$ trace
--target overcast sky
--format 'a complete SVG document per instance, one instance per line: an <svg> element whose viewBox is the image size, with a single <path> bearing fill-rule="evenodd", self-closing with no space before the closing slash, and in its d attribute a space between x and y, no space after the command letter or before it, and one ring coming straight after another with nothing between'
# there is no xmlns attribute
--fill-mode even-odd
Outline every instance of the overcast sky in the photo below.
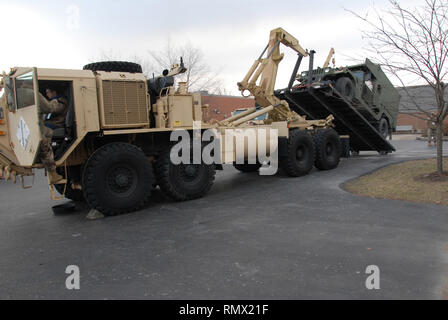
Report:
<svg viewBox="0 0 448 320"><path fill-rule="evenodd" d="M3 29L0 56L0 70L8 71L12 66L29 66L77 69L101 56L103 52L112 52L119 57L148 56L148 50L158 50L164 47L169 38L172 44L189 42L201 49L208 64L220 74L228 91L237 95L236 83L242 79L253 62L267 43L270 29L282 27L295 36L304 48L317 50L316 65L322 65L331 47L335 47L337 66L354 63L347 56L362 58L361 49L367 46L361 35L362 25L346 8L364 14L373 4L380 8L387 5L387 0L370 1L356 0L343 1L339 0L324 0L306 1L290 0L267 1L261 0L191 1L92 1L29 1L25 0L7 1L0 0L0 11ZM285 50L286 56L280 67L278 87L284 87L288 80L296 57L292 51ZM408 0L404 3L421 3L421 0Z"/></svg>

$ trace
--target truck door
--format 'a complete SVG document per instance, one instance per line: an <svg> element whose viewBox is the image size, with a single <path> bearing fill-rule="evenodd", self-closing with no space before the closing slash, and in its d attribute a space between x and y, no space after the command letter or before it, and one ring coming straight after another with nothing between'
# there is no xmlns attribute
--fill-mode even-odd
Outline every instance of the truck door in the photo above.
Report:
<svg viewBox="0 0 448 320"><path fill-rule="evenodd" d="M8 119L9 135L10 144L19 163L17 165L28 167L32 166L35 162L39 150L41 139L41 133L39 124L39 120L38 101L39 103L37 73L36 68L29 69L19 68L11 77L12 100L9 105Z"/></svg>

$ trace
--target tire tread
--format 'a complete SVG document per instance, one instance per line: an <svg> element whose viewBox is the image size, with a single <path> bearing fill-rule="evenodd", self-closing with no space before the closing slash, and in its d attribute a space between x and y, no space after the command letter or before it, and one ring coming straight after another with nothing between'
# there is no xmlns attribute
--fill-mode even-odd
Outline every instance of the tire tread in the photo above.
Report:
<svg viewBox="0 0 448 320"><path fill-rule="evenodd" d="M109 158L111 153L121 152L124 151L128 152L136 157L140 157L143 160L144 155L141 149L133 145L126 143L122 143L112 143L104 146L94 152L88 161L83 174L83 188L84 196L90 207L99 211L105 215L111 216L133 212L138 210L145 206L148 203L151 193L153 171L150 162L146 158L148 167L148 173L151 177L151 181L145 182L148 184L147 193L139 203L126 209L112 209L107 207L99 202L95 195L94 189L95 187L94 172L98 167L102 165L105 160Z"/></svg>
<svg viewBox="0 0 448 320"><path fill-rule="evenodd" d="M124 61L104 61L102 62L96 62L88 64L83 67L83 70L99 71L114 72L122 72L139 73L143 73L142 66L136 63Z"/></svg>
<svg viewBox="0 0 448 320"><path fill-rule="evenodd" d="M336 168L339 164L340 158L339 156L336 164L331 164L327 163L324 148L320 148L325 144L326 139L331 135L339 139L338 133L334 129L330 128L328 129L321 129L316 132L313 137L315 148L315 166L320 170L330 170ZM340 155L341 146L339 142L338 150Z"/></svg>
<svg viewBox="0 0 448 320"><path fill-rule="evenodd" d="M207 183L202 187L200 191L192 195L187 195L180 192L176 189L174 185L170 180L170 175L169 175L171 163L170 154L170 147L161 152L158 158L155 162L154 169L156 180L163 194L169 198L176 201L186 201L200 198L209 192L213 185L215 179L216 171L214 166L212 165L207 166L208 170L208 175L209 179Z"/></svg>
<svg viewBox="0 0 448 320"><path fill-rule="evenodd" d="M308 132L301 130L291 130L289 138L287 144L287 156L283 157L280 162L280 167L290 176L294 177L298 177L306 175L312 170L312 164L307 171L300 171L297 167L295 161L295 152L297 151L292 149L295 148L295 141L300 139L305 138L310 141L312 158L312 163L314 163L314 145L311 137Z"/></svg>

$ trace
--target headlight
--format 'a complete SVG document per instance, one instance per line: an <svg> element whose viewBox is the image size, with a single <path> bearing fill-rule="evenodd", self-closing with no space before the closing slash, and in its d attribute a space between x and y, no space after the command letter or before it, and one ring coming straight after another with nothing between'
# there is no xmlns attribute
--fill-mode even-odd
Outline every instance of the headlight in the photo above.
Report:
<svg viewBox="0 0 448 320"><path fill-rule="evenodd" d="M302 72L301 75L303 77L307 76L308 72Z"/></svg>
<svg viewBox="0 0 448 320"><path fill-rule="evenodd" d="M327 73L329 73L331 70L331 68L327 67L329 68L325 68L324 72Z"/></svg>

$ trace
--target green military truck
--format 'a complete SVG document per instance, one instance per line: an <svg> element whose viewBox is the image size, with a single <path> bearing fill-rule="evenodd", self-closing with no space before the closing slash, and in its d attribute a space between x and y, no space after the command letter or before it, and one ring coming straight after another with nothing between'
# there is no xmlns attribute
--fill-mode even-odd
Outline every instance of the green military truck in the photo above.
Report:
<svg viewBox="0 0 448 320"><path fill-rule="evenodd" d="M310 66L308 70L297 74L298 67L294 70L292 78L298 81L294 86L292 80L288 88L276 91L276 95L289 102L293 110L312 119L322 117L329 114L333 114L335 118L336 129L340 135L350 135L351 149L354 152L373 150L383 153L388 153L396 150L387 139L396 130L400 95L382 70L380 65L375 64L368 59L362 64L336 68L332 67L326 67L314 69L313 64L315 51L310 52Z"/></svg>
<svg viewBox="0 0 448 320"><path fill-rule="evenodd" d="M381 66L373 63L367 58L365 63L356 65L338 68L319 68L312 71L312 82L314 87L334 85L335 89L340 93L359 110L362 115L385 137L395 130L397 125L398 106L400 99L398 92L381 69ZM300 85L307 85L309 78L309 72L306 71L300 74L299 79Z"/></svg>

